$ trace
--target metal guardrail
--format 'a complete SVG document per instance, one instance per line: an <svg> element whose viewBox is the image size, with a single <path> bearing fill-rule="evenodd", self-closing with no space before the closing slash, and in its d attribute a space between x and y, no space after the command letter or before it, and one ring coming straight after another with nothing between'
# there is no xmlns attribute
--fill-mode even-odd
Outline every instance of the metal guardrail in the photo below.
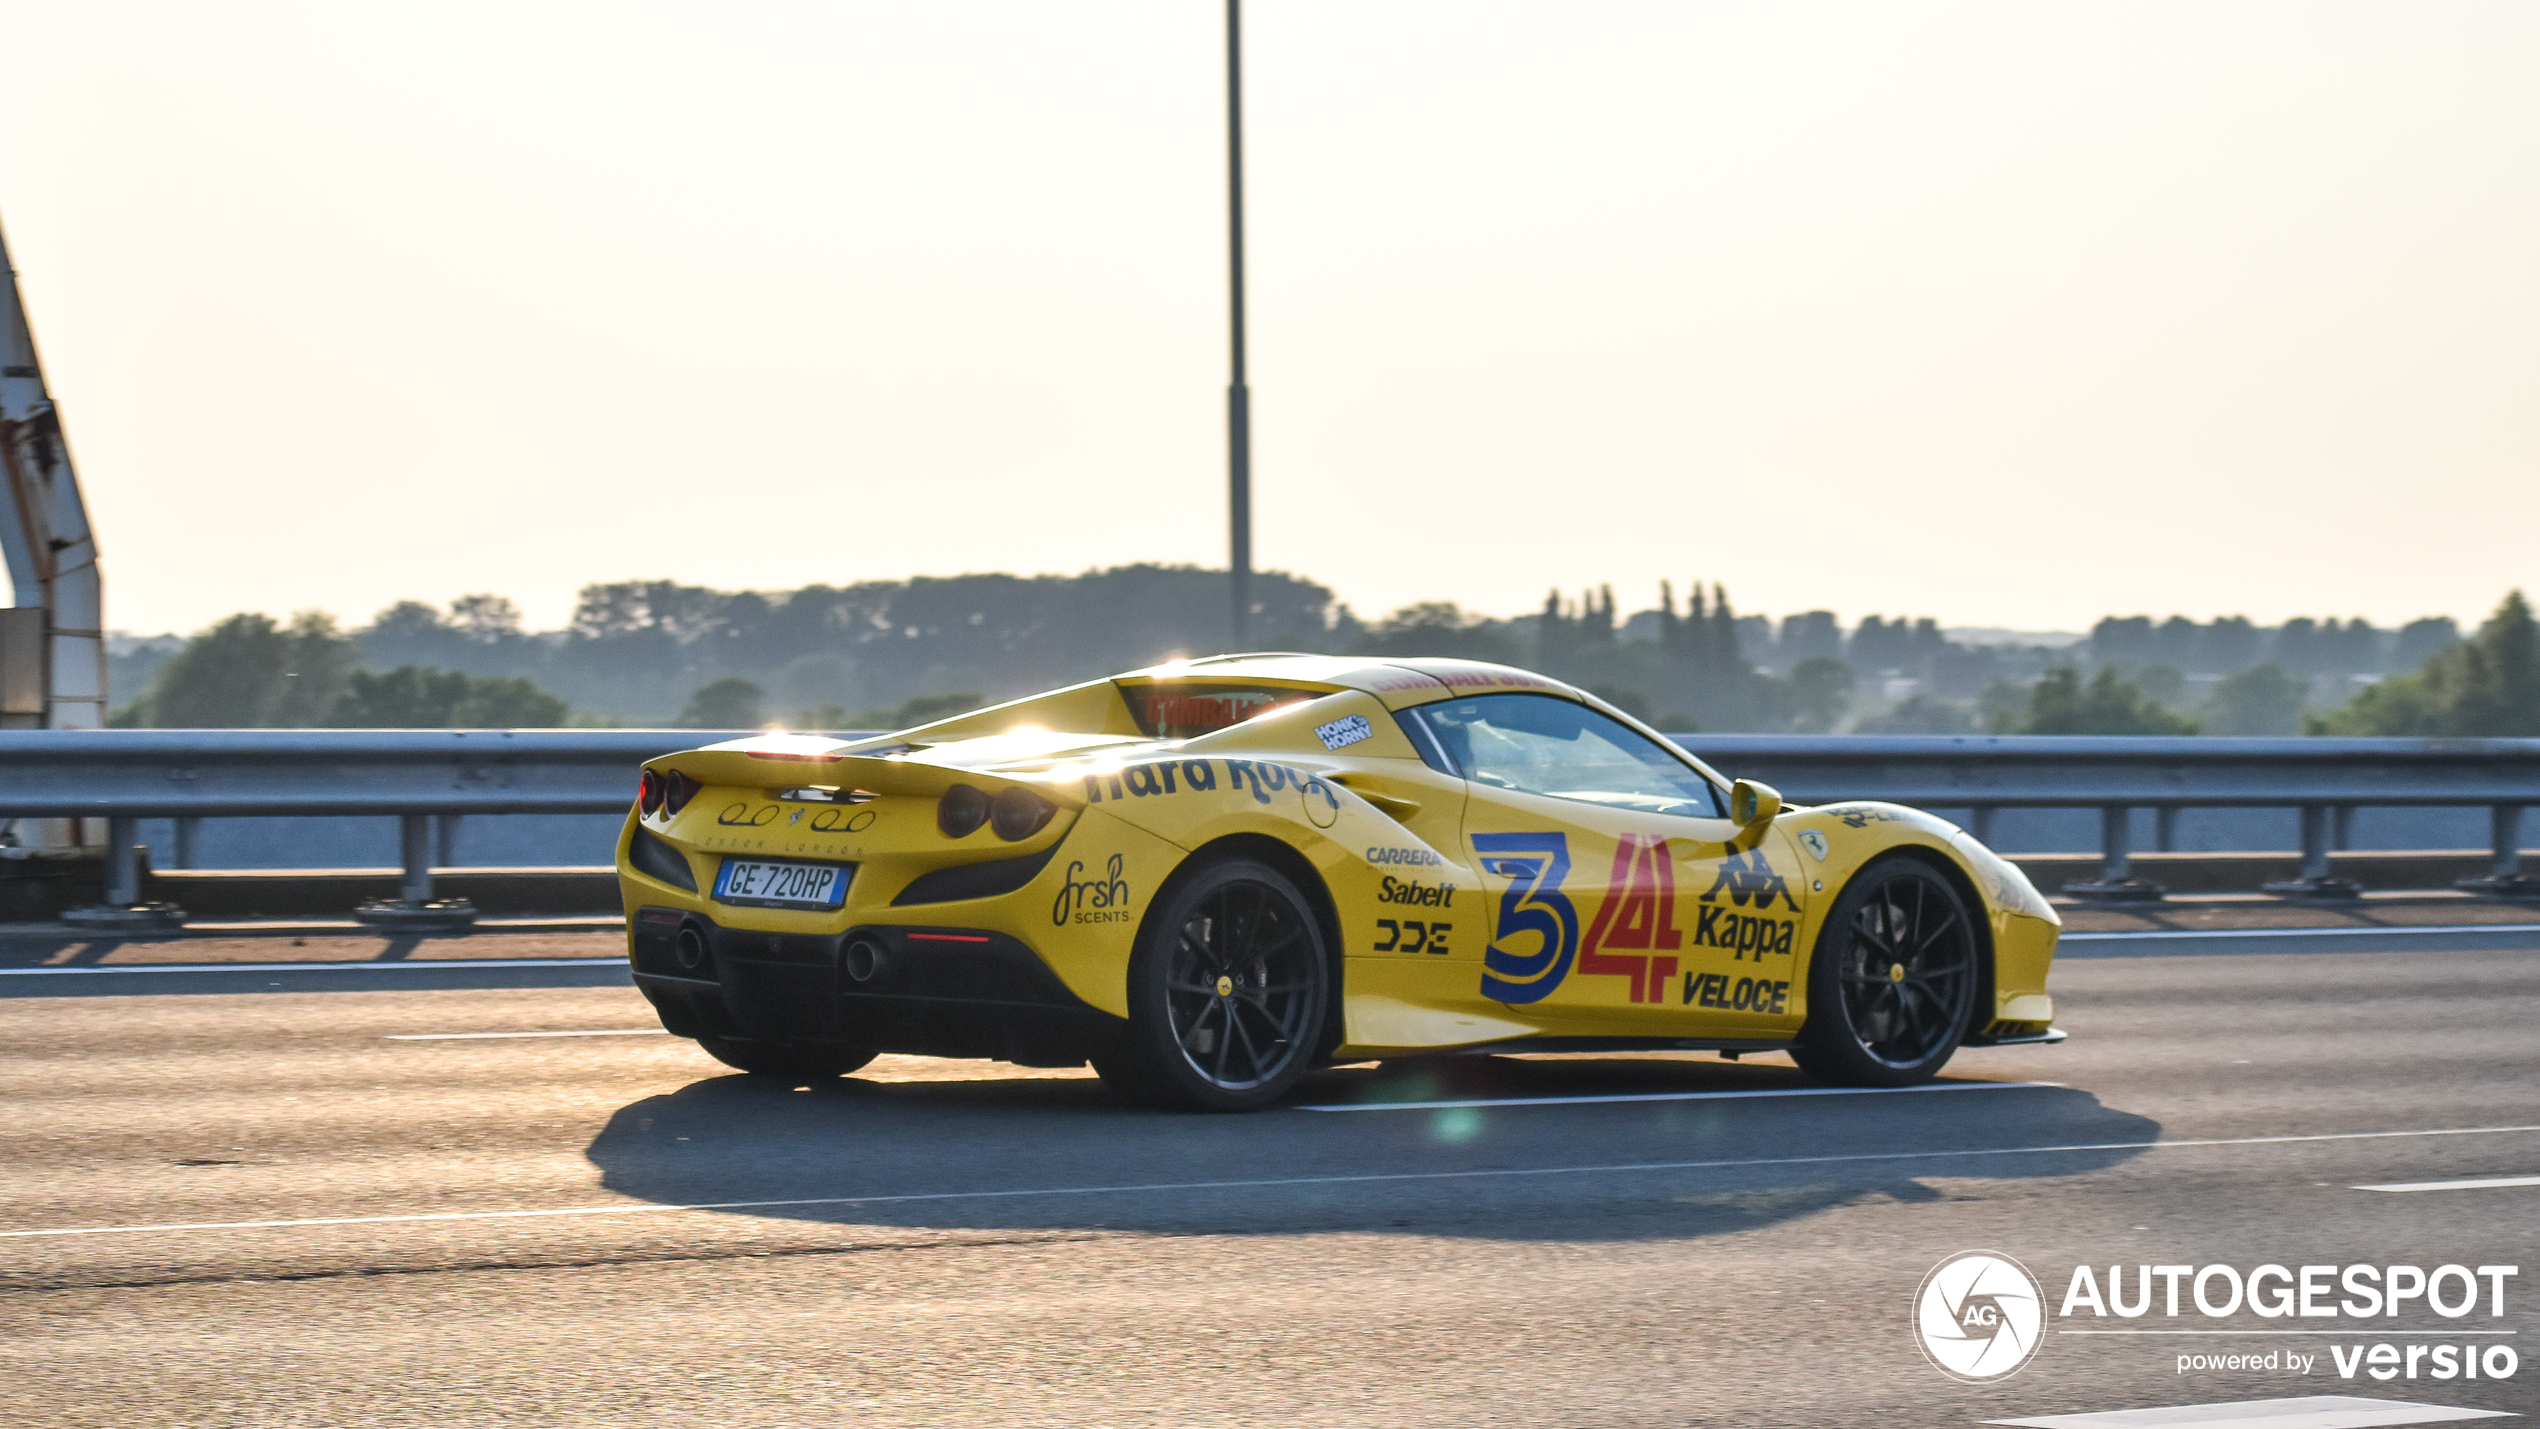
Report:
<svg viewBox="0 0 2540 1429"><path fill-rule="evenodd" d="M2522 809L2540 802L2540 740L2494 740L1684 735L1679 742L1723 772L1771 783L1799 804L1873 799L1944 811L1967 810L1981 839L2000 808L2098 808L2102 814L2102 876L2070 891L2107 897L2158 897L2159 889L2131 875L2128 825L2133 808L2154 808L2164 831L2182 808L2287 806L2302 811L2302 877L2271 891L2332 897L2356 891L2329 871L2336 830L2360 806L2484 806L2491 811L2494 865L2481 887L2500 893L2540 893L2540 883L2519 870ZM745 732L666 730L478 731L151 730L143 731L0 731L0 818L71 817L109 820L108 905L138 901L137 820L175 817L183 847L191 820L238 815L397 815L403 822L404 903L431 902L430 822L434 815L615 813L632 800L634 767L645 758Z"/></svg>
<svg viewBox="0 0 2540 1429"><path fill-rule="evenodd" d="M1970 811L1972 831L1988 842L1995 813L2004 808L2096 808L2101 812L2102 864L2099 880L2066 891L2107 898L2158 897L2160 889L2131 875L2131 810L2153 808L2163 848L2182 808L2289 807L2301 811L2301 876L2268 890L2292 896L2351 896L2358 889L2330 873L2330 858L2356 808L2370 806L2484 806L2490 810L2493 863L2479 890L2519 896L2540 893L2540 882L2520 873L2522 811L2540 800L2540 739L2424 739L1990 736L1686 736L1679 742L1721 771L1773 784L1794 803L1877 800L1929 809Z"/></svg>
<svg viewBox="0 0 2540 1429"><path fill-rule="evenodd" d="M104 818L108 824L105 905L126 910L139 904L138 821L145 817L177 819L180 865L204 817L393 815L401 818L401 903L418 910L433 904L431 830L434 817L483 814L602 814L623 811L633 800L635 768L645 759L752 731L634 730L410 731L398 730L0 730L0 818ZM446 909L417 923L465 921L461 910Z"/></svg>

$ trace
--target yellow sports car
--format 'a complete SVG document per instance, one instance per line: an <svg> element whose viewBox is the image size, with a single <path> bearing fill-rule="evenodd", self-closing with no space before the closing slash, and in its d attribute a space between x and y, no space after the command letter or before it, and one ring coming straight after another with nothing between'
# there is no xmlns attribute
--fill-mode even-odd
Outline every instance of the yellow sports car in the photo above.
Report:
<svg viewBox="0 0 2540 1429"><path fill-rule="evenodd" d="M1945 820L1891 804L1786 807L1770 787L1728 779L1589 693L1513 668L1458 660L1245 655L1171 663L856 742L778 733L652 759L617 849L635 979L668 1028L738 1069L796 1080L843 1075L885 1051L1093 1068L1117 1091L1142 1102L1226 1111L1266 1106L1316 1065L1447 1052L1691 1049L1788 1052L1813 1077L1849 1084L1904 1085L1934 1076L1960 1045L2056 1040L2045 982L2061 924L2023 874Z"/></svg>

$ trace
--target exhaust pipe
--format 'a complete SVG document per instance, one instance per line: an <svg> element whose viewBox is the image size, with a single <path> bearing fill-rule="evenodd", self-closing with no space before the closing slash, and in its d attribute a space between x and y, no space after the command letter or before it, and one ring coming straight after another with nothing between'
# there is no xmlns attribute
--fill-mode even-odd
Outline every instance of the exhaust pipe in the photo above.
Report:
<svg viewBox="0 0 2540 1429"><path fill-rule="evenodd" d="M888 951L878 940L868 937L859 937L849 941L842 950L841 967L847 977L855 983L870 983L883 975L888 965Z"/></svg>
<svg viewBox="0 0 2540 1429"><path fill-rule="evenodd" d="M705 963L708 950L702 933L693 923L682 927L675 941L674 951L679 967L687 971L696 971Z"/></svg>

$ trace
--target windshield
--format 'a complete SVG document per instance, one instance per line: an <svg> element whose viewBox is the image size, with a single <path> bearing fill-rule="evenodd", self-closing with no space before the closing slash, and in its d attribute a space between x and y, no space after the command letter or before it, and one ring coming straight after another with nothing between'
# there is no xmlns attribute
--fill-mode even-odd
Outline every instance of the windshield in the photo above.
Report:
<svg viewBox="0 0 2540 1429"><path fill-rule="evenodd" d="M1709 781L1647 736L1578 703L1551 696L1505 693L1422 705L1412 712L1426 724L1465 777L1478 784L1653 813L1704 818L1723 817L1717 790Z"/></svg>

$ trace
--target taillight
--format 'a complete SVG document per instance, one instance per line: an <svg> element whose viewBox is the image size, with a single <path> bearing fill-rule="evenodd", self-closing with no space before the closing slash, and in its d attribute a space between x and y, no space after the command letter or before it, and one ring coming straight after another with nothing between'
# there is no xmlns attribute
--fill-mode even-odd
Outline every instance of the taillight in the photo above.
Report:
<svg viewBox="0 0 2540 1429"><path fill-rule="evenodd" d="M956 784L945 791L938 801L938 827L948 838L961 839L976 831L988 820L991 800L981 791L969 785Z"/></svg>
<svg viewBox="0 0 2540 1429"><path fill-rule="evenodd" d="M1009 786L998 793L990 803L989 822L998 837L1007 841L1021 841L1039 831L1053 816L1055 808L1031 790L1020 786Z"/></svg>
<svg viewBox="0 0 2540 1429"><path fill-rule="evenodd" d="M673 769L665 776L665 810L675 817L704 787L699 781L681 771Z"/></svg>
<svg viewBox="0 0 2540 1429"><path fill-rule="evenodd" d="M639 779L638 802L641 812L647 816L657 813L663 805L666 795L665 782L654 770L646 769L641 774Z"/></svg>

